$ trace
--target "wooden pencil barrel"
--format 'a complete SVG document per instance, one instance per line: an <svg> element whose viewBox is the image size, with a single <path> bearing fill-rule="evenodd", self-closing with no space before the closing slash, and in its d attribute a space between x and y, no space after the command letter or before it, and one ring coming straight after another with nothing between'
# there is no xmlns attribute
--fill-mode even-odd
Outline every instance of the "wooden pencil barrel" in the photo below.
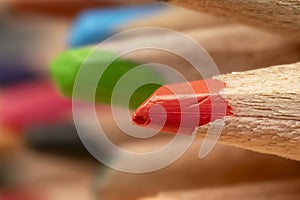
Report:
<svg viewBox="0 0 300 200"><path fill-rule="evenodd" d="M237 21L271 31L282 34L300 41L300 0L161 0L169 3L204 12L215 14L215 15L228 17Z"/></svg>

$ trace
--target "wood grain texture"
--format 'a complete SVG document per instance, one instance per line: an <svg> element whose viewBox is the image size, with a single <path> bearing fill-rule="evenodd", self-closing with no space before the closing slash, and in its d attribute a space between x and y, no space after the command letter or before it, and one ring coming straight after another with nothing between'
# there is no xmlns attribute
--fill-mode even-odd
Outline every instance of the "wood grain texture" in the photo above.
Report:
<svg viewBox="0 0 300 200"><path fill-rule="evenodd" d="M205 200L242 200L263 200L267 199L278 200L298 200L300 197L300 182L299 178L294 180L286 180L275 182L270 182L251 184L226 187L212 188L200 190L181 191L161 193L156 197L139 199L142 200Z"/></svg>
<svg viewBox="0 0 300 200"><path fill-rule="evenodd" d="M219 141L223 143L264 153L273 154L300 161L300 62L294 64L277 66L261 69L244 72L234 73L213 77L226 83L226 88L219 93L224 96L232 108L233 116L224 118L224 128ZM222 124L219 119L198 129L199 135L203 135L207 128L218 124ZM215 135L212 131L211 136Z"/></svg>
<svg viewBox="0 0 300 200"><path fill-rule="evenodd" d="M163 1L191 9L200 11L204 12L208 12L220 16L224 16L246 24L252 25L268 30L282 34L300 41L300 0L163 0Z"/></svg>

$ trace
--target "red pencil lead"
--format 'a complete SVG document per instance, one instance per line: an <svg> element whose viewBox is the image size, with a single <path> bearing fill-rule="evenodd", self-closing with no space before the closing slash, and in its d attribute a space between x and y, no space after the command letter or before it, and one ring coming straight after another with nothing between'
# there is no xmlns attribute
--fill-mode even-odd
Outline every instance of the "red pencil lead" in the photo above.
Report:
<svg viewBox="0 0 300 200"><path fill-rule="evenodd" d="M219 93L226 86L223 82L211 79L203 80L177 84L162 86L143 103L136 111L133 117L133 120L137 125L157 129L163 132L187 134L192 134L196 127L204 125L217 119L222 119L223 117L232 115L231 109L227 102Z"/></svg>

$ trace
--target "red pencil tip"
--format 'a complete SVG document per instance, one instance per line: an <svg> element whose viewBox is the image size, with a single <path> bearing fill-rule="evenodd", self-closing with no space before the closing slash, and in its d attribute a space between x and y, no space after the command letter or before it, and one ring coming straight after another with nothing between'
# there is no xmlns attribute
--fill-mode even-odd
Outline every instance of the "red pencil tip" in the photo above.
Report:
<svg viewBox="0 0 300 200"><path fill-rule="evenodd" d="M133 119L132 117L133 122L140 126L145 126L149 125L151 121L149 117L149 109L147 109L148 107L146 108L142 108L134 114Z"/></svg>
<svg viewBox="0 0 300 200"><path fill-rule="evenodd" d="M145 127L146 126L150 128L157 129L164 132L175 133L179 132L185 134L192 134L192 133L196 127L204 125L217 119L223 118L225 116L232 115L230 106L227 104L226 100L219 95L218 92L225 87L223 82L217 80L207 79L209 80L204 80L178 84L170 85L161 87L146 100L136 111L132 119L135 124Z"/></svg>

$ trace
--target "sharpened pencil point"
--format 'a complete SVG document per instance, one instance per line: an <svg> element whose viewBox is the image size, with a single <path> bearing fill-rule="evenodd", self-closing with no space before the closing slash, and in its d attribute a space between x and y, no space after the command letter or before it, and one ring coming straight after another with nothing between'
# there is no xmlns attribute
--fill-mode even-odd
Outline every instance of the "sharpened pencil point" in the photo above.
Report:
<svg viewBox="0 0 300 200"><path fill-rule="evenodd" d="M185 134L192 134L192 133L196 127L204 125L217 119L220 119L226 116L232 115L230 106L227 103L225 99L218 94L218 91L225 87L223 82L216 80L209 79L198 81L162 86L145 101L136 111L132 119L135 124L143 127L147 126L147 127L160 130L164 132L175 133L179 132Z"/></svg>
<svg viewBox="0 0 300 200"><path fill-rule="evenodd" d="M135 123L141 126L145 126L149 124L150 122L149 118L148 116L144 116L139 114L135 114L137 115L134 115L133 120Z"/></svg>

